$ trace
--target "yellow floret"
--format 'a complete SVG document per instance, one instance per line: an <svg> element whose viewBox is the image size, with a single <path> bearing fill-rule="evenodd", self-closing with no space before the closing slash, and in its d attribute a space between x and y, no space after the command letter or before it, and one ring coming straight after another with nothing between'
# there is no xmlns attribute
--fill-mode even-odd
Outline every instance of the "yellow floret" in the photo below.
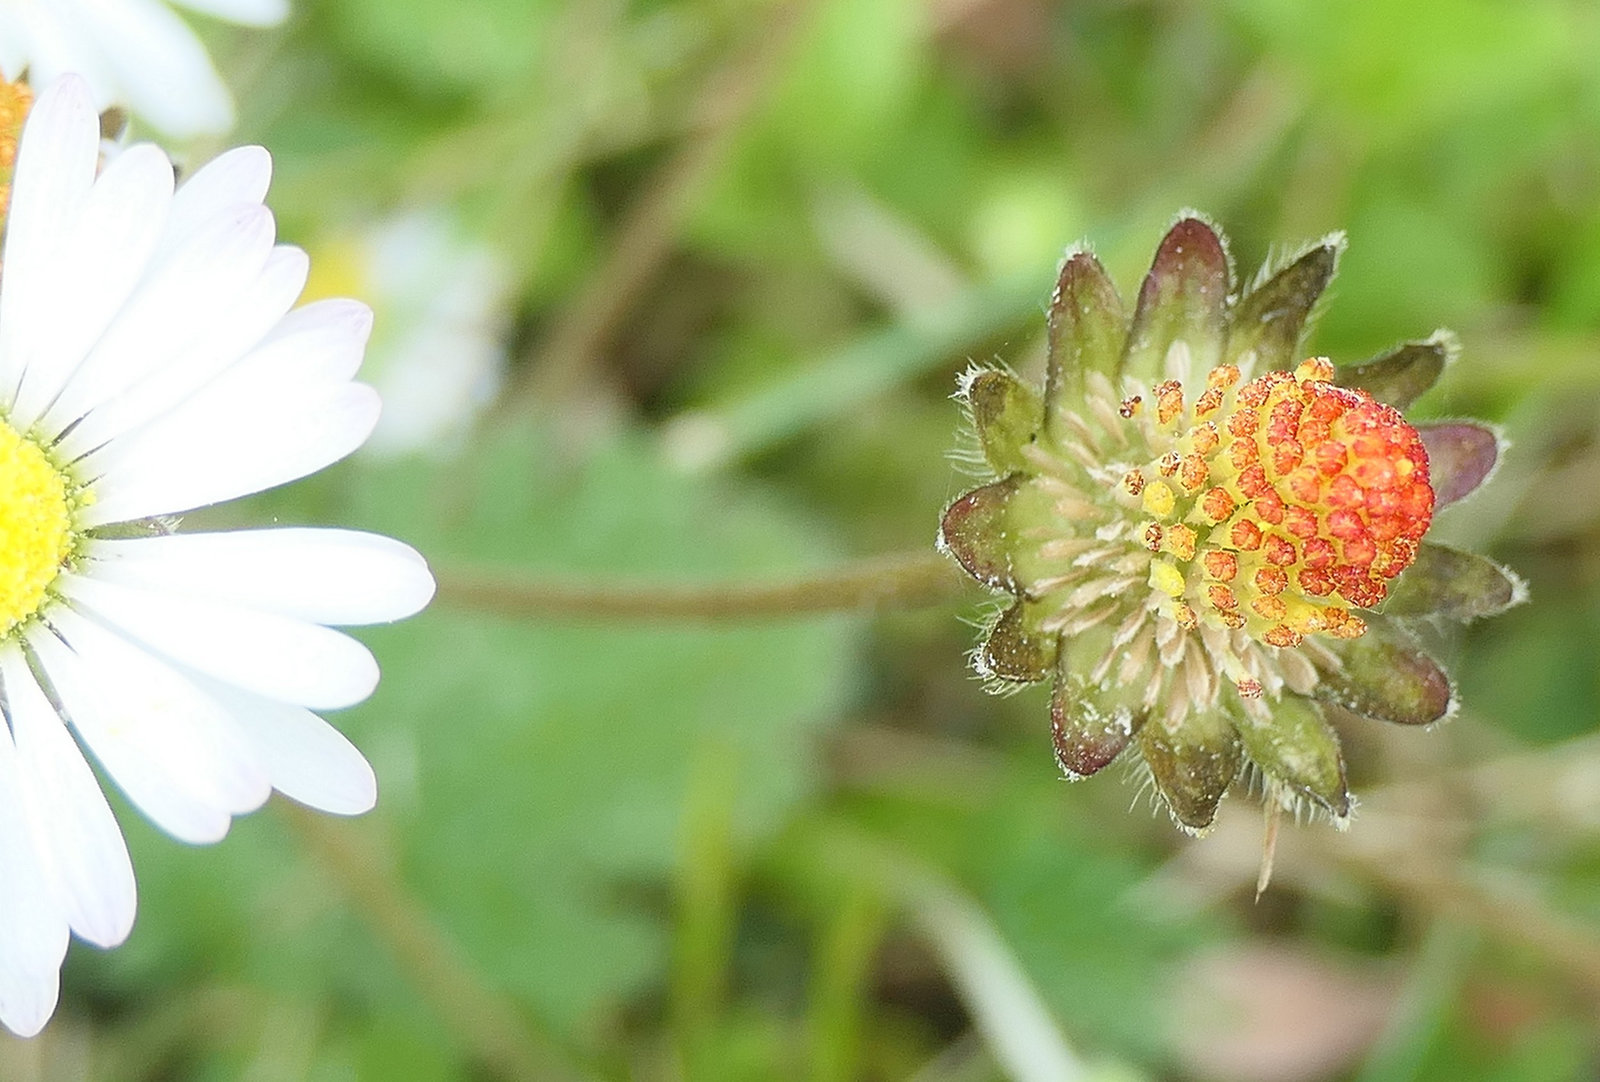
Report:
<svg viewBox="0 0 1600 1082"><path fill-rule="evenodd" d="M7 425L0 423L0 634L4 634L37 612L43 603L48 590L68 560L73 546L72 515L68 481L36 444L20 435Z"/></svg>

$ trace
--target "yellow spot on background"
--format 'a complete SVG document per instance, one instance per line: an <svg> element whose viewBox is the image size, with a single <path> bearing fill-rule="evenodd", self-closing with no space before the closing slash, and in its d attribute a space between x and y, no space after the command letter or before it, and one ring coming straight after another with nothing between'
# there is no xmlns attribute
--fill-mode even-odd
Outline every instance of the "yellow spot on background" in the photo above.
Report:
<svg viewBox="0 0 1600 1082"><path fill-rule="evenodd" d="M332 238L312 247L311 271L300 300L302 304L317 300L338 297L360 297L371 293L371 260L364 246L354 237Z"/></svg>
<svg viewBox="0 0 1600 1082"><path fill-rule="evenodd" d="M18 435L10 426L0 422L0 635L5 633L37 612L72 550L71 512L67 481L36 444Z"/></svg>

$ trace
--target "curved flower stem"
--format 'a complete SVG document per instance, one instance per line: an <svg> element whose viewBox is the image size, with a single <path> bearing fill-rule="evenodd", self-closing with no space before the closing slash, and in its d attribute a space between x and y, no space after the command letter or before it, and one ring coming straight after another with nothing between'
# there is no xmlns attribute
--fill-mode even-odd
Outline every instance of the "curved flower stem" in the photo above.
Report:
<svg viewBox="0 0 1600 1082"><path fill-rule="evenodd" d="M787 579L699 584L673 584L612 578L587 580L538 576L521 570L441 569L437 575L440 604L524 618L701 622L777 619L824 613L877 609L905 609L936 604L959 595L969 581L951 561L929 550L866 559L833 569Z"/></svg>

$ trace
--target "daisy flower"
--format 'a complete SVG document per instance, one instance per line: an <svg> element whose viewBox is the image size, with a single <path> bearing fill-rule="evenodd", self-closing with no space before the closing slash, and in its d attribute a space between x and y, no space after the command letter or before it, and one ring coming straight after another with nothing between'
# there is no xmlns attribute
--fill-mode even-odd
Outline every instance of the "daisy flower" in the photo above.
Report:
<svg viewBox="0 0 1600 1082"><path fill-rule="evenodd" d="M28 114L17 151L0 268L0 572L0 794L0 1022L18 1034L34 1034L52 1013L69 932L103 948L125 939L135 916L135 884L124 842L84 752L156 826L195 845L222 839L233 817L260 807L273 789L330 813L359 814L375 802L374 776L359 751L313 712L356 704L375 689L378 668L363 645L327 626L386 622L416 612L430 599L433 580L416 552L387 538L345 530L293 528L174 534L170 516L276 486L316 471L353 451L373 429L379 406L375 391L353 381L370 327L370 311L355 301L329 300L292 309L309 271L304 252L275 244L274 218L262 204L271 172L268 154L253 146L223 154L175 190L171 161L154 145L133 145L100 170L96 102L86 82L68 75L45 90ZM26 89L7 89L13 115Z"/></svg>
<svg viewBox="0 0 1600 1082"><path fill-rule="evenodd" d="M311 246L317 261L307 288L307 296L354 294L366 298L378 316L378 328L368 348L364 374L381 393L384 413L362 454L378 457L448 453L460 447L471 427L499 390L505 374L510 317L511 285L504 261L491 249L462 230L445 209L433 208L389 217L360 232L330 239L326 244Z"/></svg>
<svg viewBox="0 0 1600 1082"><path fill-rule="evenodd" d="M1453 683L1417 633L1425 626L1493 614L1522 598L1519 579L1485 558L1425 540L1435 509L1466 496L1489 474L1500 451L1495 433L1471 421L1412 425L1399 412L1433 383L1457 348L1445 331L1363 364L1339 369L1320 357L1296 363L1307 317L1334 272L1342 234L1311 245L1236 293L1226 243L1206 220L1185 213L1163 239L1130 316L1100 263L1086 249L1068 252L1048 313L1048 380L1042 393L1005 370L973 369L960 384L992 481L958 498L944 513L939 543L972 575L1009 599L973 656L978 673L1003 687L1049 680L1055 756L1069 779L1092 775L1122 755L1143 763L1155 791L1180 827L1197 833L1211 826L1224 793L1240 778L1257 778L1266 792L1270 839L1277 809L1318 808L1342 827L1352 807L1334 721L1347 712L1414 726L1445 719L1456 709Z"/></svg>
<svg viewBox="0 0 1600 1082"><path fill-rule="evenodd" d="M164 0L0 0L0 74L12 81L26 74L35 87L47 85L66 72L76 73L88 80L97 108L120 104L168 135L183 138L226 131L233 123L233 102L198 38ZM268 26L281 22L288 14L287 0L176 0L193 11L243 25Z"/></svg>

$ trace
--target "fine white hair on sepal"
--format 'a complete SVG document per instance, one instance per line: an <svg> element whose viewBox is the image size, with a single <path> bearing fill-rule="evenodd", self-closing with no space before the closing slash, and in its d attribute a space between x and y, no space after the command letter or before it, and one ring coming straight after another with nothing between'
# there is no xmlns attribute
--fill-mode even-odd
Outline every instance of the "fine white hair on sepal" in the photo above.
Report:
<svg viewBox="0 0 1600 1082"><path fill-rule="evenodd" d="M1191 207L1184 207L1172 216L1164 233L1183 220L1197 220L1211 230L1220 245L1223 255L1229 282L1235 282L1237 278L1235 261L1231 248L1231 243L1226 233L1216 219L1204 211Z"/></svg>
<svg viewBox="0 0 1600 1082"><path fill-rule="evenodd" d="M998 475L985 454L970 399L972 388L978 379L989 372L1001 372L1015 377L1016 373L999 359L987 364L969 360L968 364L957 376L957 388L949 397L962 407L955 434L955 446L946 452L946 457L955 467L958 473L971 480L985 482L999 479Z"/></svg>
<svg viewBox="0 0 1600 1082"><path fill-rule="evenodd" d="M1308 254L1322 248L1330 248L1334 256L1335 264L1333 277L1337 272L1337 266L1348 246L1348 239L1344 230L1335 230L1315 240L1295 246L1280 246L1274 245L1243 292L1247 294L1259 288L1277 274ZM1313 311L1319 311L1322 303L1320 299ZM1313 321L1308 314L1307 325Z"/></svg>

